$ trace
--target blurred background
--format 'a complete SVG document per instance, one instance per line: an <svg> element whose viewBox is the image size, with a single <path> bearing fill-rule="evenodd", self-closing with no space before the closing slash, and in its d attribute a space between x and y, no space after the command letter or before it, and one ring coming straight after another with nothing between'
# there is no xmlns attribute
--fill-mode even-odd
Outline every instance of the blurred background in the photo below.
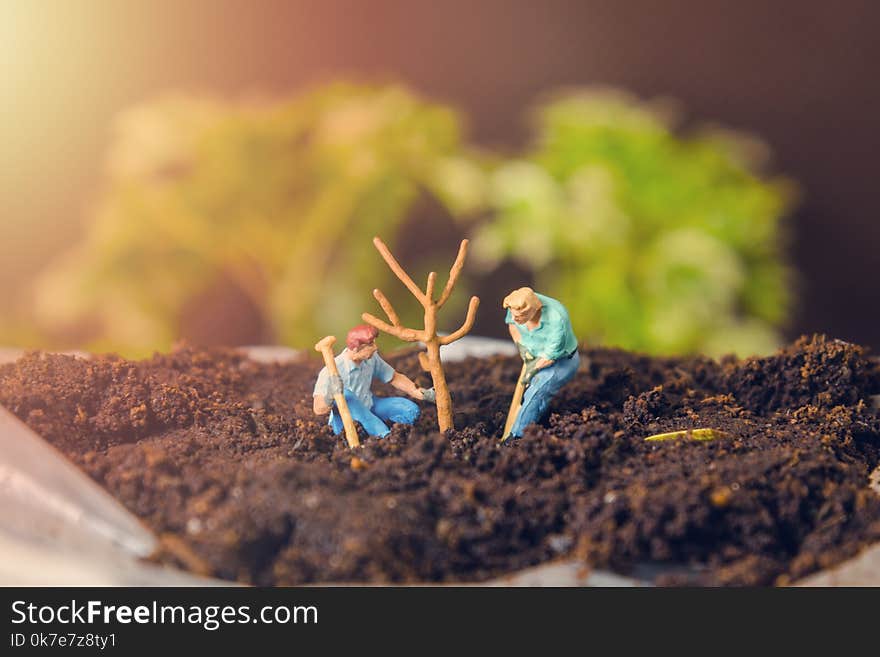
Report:
<svg viewBox="0 0 880 657"><path fill-rule="evenodd" d="M1 0L0 5L0 284L0 345L114 350L133 357L168 348L180 338L206 344L282 343L306 347L328 332L340 335L375 305L369 290L381 286L408 321L417 322L420 308L389 274L368 240L380 234L418 281L434 268L444 277L461 237L473 239L465 278L441 318L448 330L459 326L468 292L483 296L475 334L504 335L500 298L525 283L566 303L581 339L658 353L765 353L786 339L813 330L877 348L874 267L880 235L874 161L880 145L877 77L879 4L855 1L794 3L681 1L329 1Z"/></svg>

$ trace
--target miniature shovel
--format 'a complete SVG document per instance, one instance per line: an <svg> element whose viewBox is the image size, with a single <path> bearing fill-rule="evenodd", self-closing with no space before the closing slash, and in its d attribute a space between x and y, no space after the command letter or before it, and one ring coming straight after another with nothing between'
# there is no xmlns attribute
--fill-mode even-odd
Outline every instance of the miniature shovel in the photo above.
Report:
<svg viewBox="0 0 880 657"><path fill-rule="evenodd" d="M527 365L524 361L521 371L514 393L506 421L503 434L500 442L504 443L509 437L517 416L521 408L525 387L524 379L527 369Z"/></svg>
<svg viewBox="0 0 880 657"><path fill-rule="evenodd" d="M347 441L350 448L354 448L360 445L356 428L345 398L343 394L334 394L334 399L342 420L345 431ZM336 340L335 336L327 336L315 344L315 350L322 353L329 375L338 377L339 375L332 349L332 347Z"/></svg>

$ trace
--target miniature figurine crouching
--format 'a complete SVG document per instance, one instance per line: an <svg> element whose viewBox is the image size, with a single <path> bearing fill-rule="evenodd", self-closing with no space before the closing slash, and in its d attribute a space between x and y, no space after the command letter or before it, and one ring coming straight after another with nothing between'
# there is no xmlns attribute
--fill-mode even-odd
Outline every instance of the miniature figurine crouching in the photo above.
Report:
<svg viewBox="0 0 880 657"><path fill-rule="evenodd" d="M326 367L321 370L314 388L313 410L318 416L330 413L329 423L335 435L339 435L343 429L343 421L334 402L334 394L343 393L353 420L359 423L369 435L384 437L391 431L386 422L413 424L421 412L416 403L402 397L373 397L371 390L372 379L379 379L415 399L433 402L434 396L433 389L419 388L411 379L396 371L378 355L375 341L379 331L370 325L358 325L347 333L346 348L335 360L339 376L331 375Z"/></svg>

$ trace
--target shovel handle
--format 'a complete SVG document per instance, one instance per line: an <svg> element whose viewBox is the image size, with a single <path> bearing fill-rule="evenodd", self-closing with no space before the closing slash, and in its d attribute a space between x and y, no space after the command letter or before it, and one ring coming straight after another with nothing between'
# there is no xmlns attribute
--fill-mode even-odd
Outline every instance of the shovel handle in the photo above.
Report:
<svg viewBox="0 0 880 657"><path fill-rule="evenodd" d="M527 366L524 361L517 383L511 403L501 440L502 443L508 439L511 431L522 405L522 400L525 388L524 378L526 373Z"/></svg>

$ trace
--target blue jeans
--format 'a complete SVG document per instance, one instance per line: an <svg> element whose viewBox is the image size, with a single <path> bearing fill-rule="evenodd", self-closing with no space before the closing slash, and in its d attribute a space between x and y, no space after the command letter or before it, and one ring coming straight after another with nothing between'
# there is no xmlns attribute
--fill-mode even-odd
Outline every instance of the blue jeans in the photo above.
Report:
<svg viewBox="0 0 880 657"><path fill-rule="evenodd" d="M559 359L551 365L538 371L534 376L524 394L522 405L511 431L511 437L520 437L527 426L540 421L546 414L550 401L562 386L573 378L577 371L579 363L579 355L576 351L571 357Z"/></svg>
<svg viewBox="0 0 880 657"><path fill-rule="evenodd" d="M413 424L420 414L420 409L416 403L408 399L401 397L380 398L374 396L372 408L367 408L351 391L345 389L344 396L354 421L359 422L369 435L384 437L390 432L389 428L385 423L386 421L409 424ZM335 435L339 435L343 429L343 422L335 406L330 415L329 423Z"/></svg>

